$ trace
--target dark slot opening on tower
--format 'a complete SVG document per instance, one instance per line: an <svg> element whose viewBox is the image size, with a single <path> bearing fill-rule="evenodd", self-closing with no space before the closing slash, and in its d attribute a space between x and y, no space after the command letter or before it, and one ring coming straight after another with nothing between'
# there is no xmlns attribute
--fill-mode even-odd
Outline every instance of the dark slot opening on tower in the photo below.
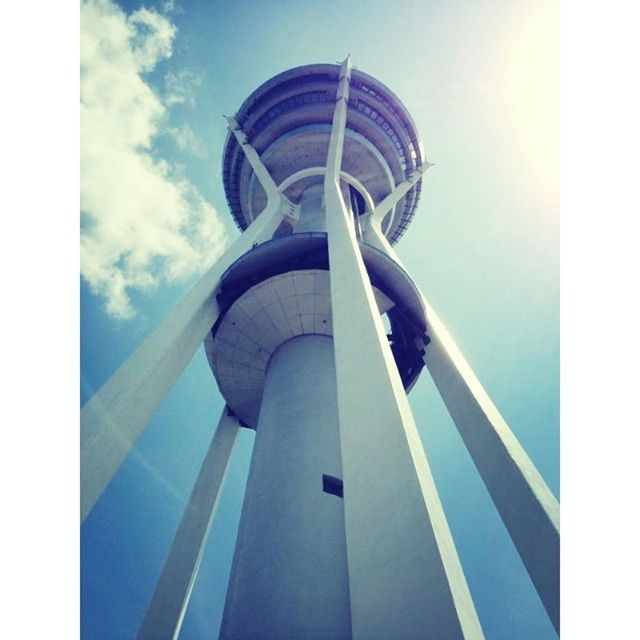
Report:
<svg viewBox="0 0 640 640"><path fill-rule="evenodd" d="M323 474L323 491L330 494L343 498L343 481L340 479L329 475Z"/></svg>

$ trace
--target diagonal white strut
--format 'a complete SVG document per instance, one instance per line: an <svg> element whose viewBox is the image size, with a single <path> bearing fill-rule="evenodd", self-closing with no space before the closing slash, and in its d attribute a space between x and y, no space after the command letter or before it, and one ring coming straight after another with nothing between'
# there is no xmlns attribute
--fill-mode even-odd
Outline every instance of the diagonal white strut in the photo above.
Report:
<svg viewBox="0 0 640 640"><path fill-rule="evenodd" d="M270 239L282 220L282 197L277 193L268 199L265 209L172 310L154 331L81 409L81 520L85 519L139 438L173 385L220 315L214 294L221 276L232 263L252 248L255 243Z"/></svg>
<svg viewBox="0 0 640 640"><path fill-rule="evenodd" d="M372 218L381 223L385 215L396 206L401 199L417 182L421 180L424 174L432 166L432 163L426 162L419 167L405 180L397 185L392 192L387 195L375 208L371 213Z"/></svg>
<svg viewBox="0 0 640 640"><path fill-rule="evenodd" d="M478 380L440 319L424 297L430 342L425 348L424 361L502 518L554 626L559 632L559 555L560 551L559 528L559 504L540 474ZM403 265L380 230L380 225L372 219L365 231L365 241L384 252L398 264Z"/></svg>
<svg viewBox="0 0 640 640"><path fill-rule="evenodd" d="M344 491L345 520L353 639L397 638L479 639L483 635L399 374L390 349L356 239L352 223L341 194L339 176L346 119L351 64L348 57L341 70L328 154L325 191L333 324Z"/></svg>
<svg viewBox="0 0 640 640"><path fill-rule="evenodd" d="M425 301L428 321L428 334L431 340L425 349L424 361L450 413L495 504L555 628L559 633L560 613L560 567L559 504L527 454L485 391L434 310Z"/></svg>
<svg viewBox="0 0 640 640"><path fill-rule="evenodd" d="M236 139L241 148L261 186L262 186L267 196L267 207L276 206L283 210L283 218L295 226L299 219L299 214L296 207L284 194L285 190L282 185L276 185L274 180L257 151L249 142L247 136L241 128L234 116L225 116L229 126L229 129Z"/></svg>
<svg viewBox="0 0 640 640"><path fill-rule="evenodd" d="M225 406L176 533L173 542L138 635L138 640L177 640L200 566L228 465L239 427L238 420Z"/></svg>
<svg viewBox="0 0 640 640"><path fill-rule="evenodd" d="M234 116L225 116L230 130L234 135L238 143L241 147L258 180L266 193L268 200L276 199L279 195L279 189L259 155L252 145L248 141L246 134L243 132Z"/></svg>

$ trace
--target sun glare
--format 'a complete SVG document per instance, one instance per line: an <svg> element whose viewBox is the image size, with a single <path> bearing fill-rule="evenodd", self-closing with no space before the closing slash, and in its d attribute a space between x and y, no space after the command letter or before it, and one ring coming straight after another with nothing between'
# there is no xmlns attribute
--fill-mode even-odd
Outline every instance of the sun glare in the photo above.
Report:
<svg viewBox="0 0 640 640"><path fill-rule="evenodd" d="M520 139L533 163L547 179L557 183L559 170L559 10L555 2L524 21L522 29L515 33L511 50L509 71L507 75L507 87L516 135Z"/></svg>

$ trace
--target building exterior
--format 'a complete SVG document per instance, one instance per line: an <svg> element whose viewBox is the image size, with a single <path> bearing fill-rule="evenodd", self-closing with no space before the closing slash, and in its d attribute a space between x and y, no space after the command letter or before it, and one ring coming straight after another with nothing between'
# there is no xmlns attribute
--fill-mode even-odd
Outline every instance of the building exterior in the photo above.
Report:
<svg viewBox="0 0 640 640"><path fill-rule="evenodd" d="M225 639L272 638L483 638L483 634L406 396L424 367L428 369L494 501L554 625L559 629L559 505L463 358L430 305L405 270L392 248L409 226L419 200L423 173L429 168L413 119L397 97L379 81L351 67L349 58L341 65L315 64L285 71L259 87L230 119L224 158L224 184L229 206L242 235L82 411L82 513L85 518L201 342L226 404L138 637L147 639L176 638L188 603L238 427L257 429L220 637Z"/></svg>

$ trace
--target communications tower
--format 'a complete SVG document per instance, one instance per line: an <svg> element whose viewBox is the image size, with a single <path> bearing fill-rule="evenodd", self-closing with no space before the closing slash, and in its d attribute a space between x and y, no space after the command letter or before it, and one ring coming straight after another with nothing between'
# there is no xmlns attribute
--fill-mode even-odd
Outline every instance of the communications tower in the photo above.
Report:
<svg viewBox="0 0 640 640"><path fill-rule="evenodd" d="M238 428L257 430L220 634L220 639L467 639L484 637L406 395L426 365L493 499L554 625L559 628L559 522L557 501L472 372L428 302L403 267L392 247L408 228L419 201L422 176L429 166L412 117L396 96L375 78L352 68L349 58L341 65L313 64L280 73L253 92L229 121L229 134L224 152L224 186L230 210L243 234L82 410L82 516L88 513L201 343L226 404L138 636L147 640L177 638L195 579Z"/></svg>

